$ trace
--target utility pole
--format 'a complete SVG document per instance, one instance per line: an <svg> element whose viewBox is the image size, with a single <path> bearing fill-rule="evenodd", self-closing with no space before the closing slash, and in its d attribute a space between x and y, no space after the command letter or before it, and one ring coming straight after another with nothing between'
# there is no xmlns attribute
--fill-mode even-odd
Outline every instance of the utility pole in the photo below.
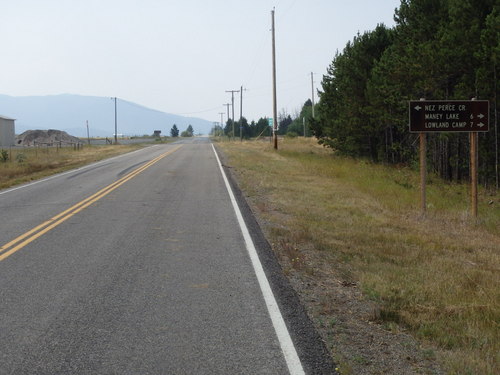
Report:
<svg viewBox="0 0 500 375"><path fill-rule="evenodd" d="M314 84L313 75L313 72L311 72L311 77L312 95L312 116L313 120L315 116L314 108L315 104Z"/></svg>
<svg viewBox="0 0 500 375"><path fill-rule="evenodd" d="M271 13L272 15L272 52L273 86L273 129L274 149L278 149L277 125L277 110L276 87L276 65L275 42L275 12L274 7Z"/></svg>
<svg viewBox="0 0 500 375"><path fill-rule="evenodd" d="M233 141L235 136L234 118L234 93L238 93L240 91L238 90L226 90L226 92L231 93L232 97L232 103L231 101L232 109L232 129Z"/></svg>
<svg viewBox="0 0 500 375"><path fill-rule="evenodd" d="M88 145L90 145L90 141L89 130L88 120L86 120L87 135L88 141Z"/></svg>
<svg viewBox="0 0 500 375"><path fill-rule="evenodd" d="M231 104L232 103L227 103L222 105L226 105L227 107L227 116L228 122L230 118L229 115L229 107ZM233 123L233 131L234 129L234 121Z"/></svg>
<svg viewBox="0 0 500 375"><path fill-rule="evenodd" d="M222 131L224 128L223 122L223 118L224 112L219 112L219 113L221 117L221 121L220 123Z"/></svg>
<svg viewBox="0 0 500 375"><path fill-rule="evenodd" d="M115 140L115 144L119 143L117 141L117 97L115 97L110 99L114 100L114 104L115 118L115 132L114 136Z"/></svg>
<svg viewBox="0 0 500 375"><path fill-rule="evenodd" d="M240 142L242 142L242 119L243 119L242 115L242 111L243 93L243 86L241 86L240 91L240 121L239 125L240 131Z"/></svg>

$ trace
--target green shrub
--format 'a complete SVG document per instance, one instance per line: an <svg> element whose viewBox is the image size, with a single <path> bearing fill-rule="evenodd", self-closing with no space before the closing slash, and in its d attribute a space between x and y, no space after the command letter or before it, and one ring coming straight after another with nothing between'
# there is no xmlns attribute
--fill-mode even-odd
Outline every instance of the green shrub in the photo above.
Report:
<svg viewBox="0 0 500 375"><path fill-rule="evenodd" d="M27 158L26 159L26 155L23 153L18 153L16 156L16 161L21 164L25 162Z"/></svg>
<svg viewBox="0 0 500 375"><path fill-rule="evenodd" d="M2 148L0 155L0 161L5 162L7 162L9 159L9 154L7 150L3 150Z"/></svg>

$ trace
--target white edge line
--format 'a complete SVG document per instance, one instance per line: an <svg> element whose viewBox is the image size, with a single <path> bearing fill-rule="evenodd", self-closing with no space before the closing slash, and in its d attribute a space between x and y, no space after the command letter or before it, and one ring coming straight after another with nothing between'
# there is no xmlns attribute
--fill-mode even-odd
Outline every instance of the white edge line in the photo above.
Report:
<svg viewBox="0 0 500 375"><path fill-rule="evenodd" d="M81 171L91 167L93 167L115 159L136 153L150 147L155 147L159 145L154 145L148 147L137 150L129 153L121 154L111 158L106 159L71 170L53 175L42 179L38 180L2 191L0 191L0 195L6 194L10 192L30 187L34 185L48 181L69 174Z"/></svg>
<svg viewBox="0 0 500 375"><path fill-rule="evenodd" d="M305 374L301 363L275 298L267 278L264 271L248 229L246 225L221 163L214 146L212 146L227 190L240 227L243 235L247 250L249 255L272 322L289 370L290 374L295 375L300 375Z"/></svg>

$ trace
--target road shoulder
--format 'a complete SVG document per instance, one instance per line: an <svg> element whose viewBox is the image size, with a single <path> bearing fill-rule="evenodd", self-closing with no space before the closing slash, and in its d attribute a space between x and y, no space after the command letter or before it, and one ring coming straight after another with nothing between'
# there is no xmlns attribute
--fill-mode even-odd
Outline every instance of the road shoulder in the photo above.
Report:
<svg viewBox="0 0 500 375"><path fill-rule="evenodd" d="M255 216L237 182L237 178L227 163L227 159L223 152L215 145L219 157L238 204L259 256L261 262L293 341L305 371L308 374L336 374L335 366L324 341L317 331L298 295L283 272L282 268L271 246L265 236Z"/></svg>

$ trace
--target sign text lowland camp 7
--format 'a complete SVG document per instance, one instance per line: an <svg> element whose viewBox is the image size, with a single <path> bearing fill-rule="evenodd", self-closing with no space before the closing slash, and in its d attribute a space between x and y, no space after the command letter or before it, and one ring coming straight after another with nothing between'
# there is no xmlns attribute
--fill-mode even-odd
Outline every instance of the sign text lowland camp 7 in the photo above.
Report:
<svg viewBox="0 0 500 375"><path fill-rule="evenodd" d="M485 132L489 131L489 102L481 100L459 101L433 101L422 100L418 101L409 101L410 128L410 132Z"/></svg>

